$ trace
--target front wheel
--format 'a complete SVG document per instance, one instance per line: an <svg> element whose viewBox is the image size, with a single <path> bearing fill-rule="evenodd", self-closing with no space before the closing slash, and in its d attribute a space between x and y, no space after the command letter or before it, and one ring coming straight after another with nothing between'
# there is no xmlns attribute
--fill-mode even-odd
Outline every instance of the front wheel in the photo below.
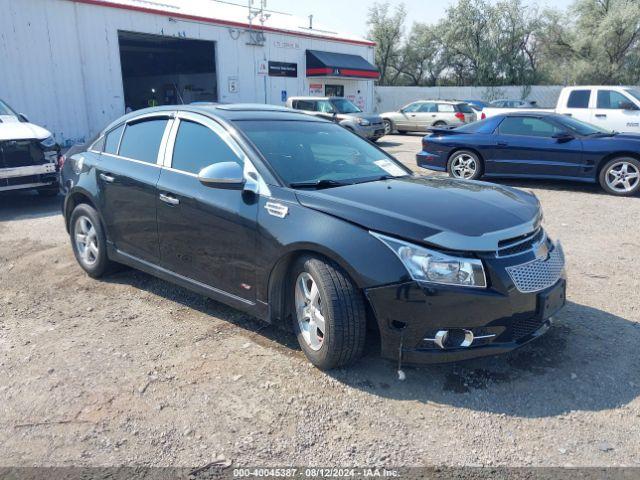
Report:
<svg viewBox="0 0 640 480"><path fill-rule="evenodd" d="M392 121L388 119L384 119L383 124L384 122L384 131L385 135L389 135L394 132L394 127Z"/></svg>
<svg viewBox="0 0 640 480"><path fill-rule="evenodd" d="M634 195L640 191L640 161L631 157L620 157L610 160L602 169L599 176L600 184L604 190L611 194L619 196L629 196Z"/></svg>
<svg viewBox="0 0 640 480"><path fill-rule="evenodd" d="M450 158L447 164L447 171L451 177L462 179L473 180L478 179L482 174L482 162L478 155L471 151L461 150L454 153Z"/></svg>
<svg viewBox="0 0 640 480"><path fill-rule="evenodd" d="M346 273L337 265L315 257L306 256L296 262L291 275L293 299L292 319L299 344L306 356L312 364L323 370L350 365L363 355L366 330L366 315L364 300L362 294Z"/></svg>

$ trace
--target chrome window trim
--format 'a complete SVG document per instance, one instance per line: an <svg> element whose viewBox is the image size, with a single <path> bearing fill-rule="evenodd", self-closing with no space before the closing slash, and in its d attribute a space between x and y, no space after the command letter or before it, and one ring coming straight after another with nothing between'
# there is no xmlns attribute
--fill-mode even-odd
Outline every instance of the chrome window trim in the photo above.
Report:
<svg viewBox="0 0 640 480"><path fill-rule="evenodd" d="M154 163L145 162L140 160L134 159L127 157L102 152L102 155L108 156L114 158L131 162L133 162L144 165L151 166L157 168L161 168L161 165Z"/></svg>
<svg viewBox="0 0 640 480"><path fill-rule="evenodd" d="M190 121L208 128L215 134L219 136L222 140L239 159L243 162L244 178L249 182L257 183L258 189L258 194L267 197L271 197L271 192L266 183L263 179L245 151L235 140L227 129L215 120L200 114L189 112L180 111L175 113L175 118L167 141L166 148L162 162L163 168L177 173L197 178L197 174L174 168L172 166L175 143L181 121Z"/></svg>

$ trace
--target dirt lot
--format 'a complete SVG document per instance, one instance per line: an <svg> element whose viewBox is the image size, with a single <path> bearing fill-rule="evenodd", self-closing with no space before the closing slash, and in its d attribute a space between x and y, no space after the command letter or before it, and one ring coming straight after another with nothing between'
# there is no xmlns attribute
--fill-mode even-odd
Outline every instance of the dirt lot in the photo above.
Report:
<svg viewBox="0 0 640 480"><path fill-rule="evenodd" d="M311 368L295 345L295 337L261 324L234 310L141 273L126 271L99 282L86 277L74 261L59 211L59 202L24 194L0 197L0 465L146 465L199 466L222 458L238 466L293 465L507 465L640 466L640 274L640 198L622 199L603 195L596 186L530 182L512 184L535 191L543 203L547 231L563 240L568 261L569 303L559 316L557 326L541 340L507 356L459 364L407 370L407 381L398 382L394 365L378 358L375 348L355 367L326 374ZM393 136L381 144L411 166L420 138Z"/></svg>

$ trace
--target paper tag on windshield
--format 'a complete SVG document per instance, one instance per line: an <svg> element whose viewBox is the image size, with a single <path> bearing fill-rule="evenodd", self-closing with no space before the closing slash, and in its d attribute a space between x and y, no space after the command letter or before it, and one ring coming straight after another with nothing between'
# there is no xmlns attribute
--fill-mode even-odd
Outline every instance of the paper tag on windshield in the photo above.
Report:
<svg viewBox="0 0 640 480"><path fill-rule="evenodd" d="M382 159L374 162L376 165L384 170L389 174L395 176L402 176L407 175L405 171L397 165L391 161L386 159Z"/></svg>

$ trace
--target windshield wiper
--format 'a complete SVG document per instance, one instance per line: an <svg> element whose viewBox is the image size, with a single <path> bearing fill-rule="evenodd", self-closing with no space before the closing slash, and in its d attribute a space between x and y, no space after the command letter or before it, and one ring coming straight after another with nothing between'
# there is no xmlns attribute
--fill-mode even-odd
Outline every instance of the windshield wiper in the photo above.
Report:
<svg viewBox="0 0 640 480"><path fill-rule="evenodd" d="M296 182L288 184L292 188L313 188L318 189L336 187L349 185L353 185L355 183L351 181L342 181L331 179L320 179L320 180L308 182Z"/></svg>

